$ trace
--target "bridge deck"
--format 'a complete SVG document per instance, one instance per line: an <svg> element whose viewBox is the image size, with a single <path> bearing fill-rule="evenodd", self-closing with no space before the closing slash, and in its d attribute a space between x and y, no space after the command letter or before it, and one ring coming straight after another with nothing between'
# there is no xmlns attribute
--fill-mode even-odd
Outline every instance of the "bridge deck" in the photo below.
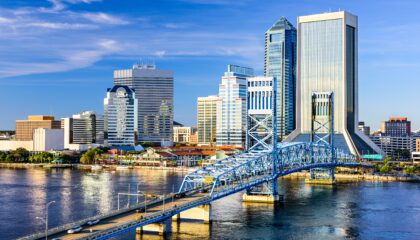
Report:
<svg viewBox="0 0 420 240"><path fill-rule="evenodd" d="M85 238L102 231L110 229L121 224L132 222L138 220L143 217L144 218L153 214L159 212L163 210L163 202L160 202L160 204L153 204L156 206L150 206L146 209L146 213L142 212L138 213L134 210L127 212L123 214L105 219L103 219L97 224L93 226L83 226L83 230L81 232L73 234L69 234L65 231L49 236L50 239L57 238L65 240ZM191 202L204 197L208 196L208 193L196 193L196 194L188 196L181 198L174 198L174 203L170 199L165 202L165 210L173 209L175 205L179 206L186 203Z"/></svg>

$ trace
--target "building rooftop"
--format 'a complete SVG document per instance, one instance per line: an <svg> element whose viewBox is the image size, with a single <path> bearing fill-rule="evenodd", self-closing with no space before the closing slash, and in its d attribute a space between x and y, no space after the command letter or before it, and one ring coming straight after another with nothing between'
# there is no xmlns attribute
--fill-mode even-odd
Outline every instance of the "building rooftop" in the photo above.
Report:
<svg viewBox="0 0 420 240"><path fill-rule="evenodd" d="M28 116L27 120L32 121L38 121L49 120L53 120L55 119L54 116L37 115L36 115L32 115Z"/></svg>
<svg viewBox="0 0 420 240"><path fill-rule="evenodd" d="M271 28L268 29L268 31L281 30L295 30L295 28L285 17L281 17L277 22L273 24Z"/></svg>

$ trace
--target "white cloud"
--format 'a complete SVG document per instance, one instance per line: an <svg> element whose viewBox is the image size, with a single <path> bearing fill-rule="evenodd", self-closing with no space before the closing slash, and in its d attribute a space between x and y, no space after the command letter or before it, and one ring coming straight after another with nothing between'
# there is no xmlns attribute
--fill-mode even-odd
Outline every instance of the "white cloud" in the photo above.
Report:
<svg viewBox="0 0 420 240"><path fill-rule="evenodd" d="M18 62L11 62L3 60L0 64L0 78L10 77L15 76L33 74L68 71L75 69L87 67L102 59L103 57L121 50L120 44L116 40L110 39L102 39L92 43L92 45L80 46L82 49L77 50L73 49L69 49L64 51L56 51L55 54L57 59L54 61L44 61L41 63L32 61Z"/></svg>
<svg viewBox="0 0 420 240"><path fill-rule="evenodd" d="M5 17L0 16L0 24L8 24L13 22L13 20Z"/></svg>
<svg viewBox="0 0 420 240"><path fill-rule="evenodd" d="M85 13L81 14L81 16L88 20L93 22L102 24L119 25L124 25L129 23L129 22L121 18L104 13Z"/></svg>
<svg viewBox="0 0 420 240"><path fill-rule="evenodd" d="M66 2L74 4L80 3L84 3L89 4L95 2L100 2L103 0L63 0Z"/></svg>
<svg viewBox="0 0 420 240"><path fill-rule="evenodd" d="M88 29L93 29L97 28L97 26L88 24L73 23L69 23L51 22L34 22L32 23L28 23L27 26L34 27L38 27L42 28L60 30L58 29L69 30Z"/></svg>
<svg viewBox="0 0 420 240"><path fill-rule="evenodd" d="M39 9L42 13L43 12L51 13L58 12L65 9L66 7L65 3L64 5L60 0L46 0L52 4L53 5L49 8L42 7Z"/></svg>

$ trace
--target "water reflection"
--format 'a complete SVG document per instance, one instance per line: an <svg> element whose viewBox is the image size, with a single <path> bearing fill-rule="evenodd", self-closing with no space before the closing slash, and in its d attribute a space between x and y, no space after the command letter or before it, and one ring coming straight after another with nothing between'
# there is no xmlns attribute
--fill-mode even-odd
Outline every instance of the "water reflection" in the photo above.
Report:
<svg viewBox="0 0 420 240"><path fill-rule="evenodd" d="M283 179L279 181L279 193L285 197L280 204L268 204L242 203L242 192L216 201L212 205L212 224L193 222L170 223L173 233L167 235L166 239L314 239L420 239L420 201L420 184L402 183L360 183L334 187L306 185L304 181ZM32 169L24 170L0 169L0 239L11 239L37 231L43 230L43 223L34 219L38 216L43 216L46 202L53 200L57 201L50 207L50 226L53 227L117 208L117 192L127 192L129 184L132 193L136 192L138 182L140 191L157 194L172 192L173 185L178 190L183 178L183 173L148 170L114 171L105 171L94 174L89 172L67 169ZM164 239L157 235L146 235L142 237L132 231L114 239ZM123 198L121 204L127 204L127 198ZM131 197L131 203L135 202L137 197Z"/></svg>

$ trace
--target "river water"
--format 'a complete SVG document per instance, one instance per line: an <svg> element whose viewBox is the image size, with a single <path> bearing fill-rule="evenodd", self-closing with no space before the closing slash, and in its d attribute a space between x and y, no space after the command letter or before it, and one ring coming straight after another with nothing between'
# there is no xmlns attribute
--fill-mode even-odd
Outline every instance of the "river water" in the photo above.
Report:
<svg viewBox="0 0 420 240"><path fill-rule="evenodd" d="M420 239L420 183L374 183L366 182L335 186L314 186L306 185L303 180L279 180L280 192L285 199L277 205L241 203L242 194L237 194L218 200L212 204L212 224L204 224L197 222L172 223L172 233L167 235L167 239ZM44 222L35 218L43 216L46 203L53 200L57 202L51 205L49 212L50 227L72 222L117 208L117 193L129 191L135 193L138 184L140 191L159 194L172 192L172 188L178 189L183 179L183 174L166 171L150 170L136 170L105 172L94 174L86 171L65 169L44 170L40 169L0 169L0 240L12 239L44 229ZM127 233L116 239L136 239L136 233ZM121 207L127 205L128 199L123 196L120 200ZM160 239L160 237L148 235L142 239ZM133 197L129 200L133 203L138 199Z"/></svg>

